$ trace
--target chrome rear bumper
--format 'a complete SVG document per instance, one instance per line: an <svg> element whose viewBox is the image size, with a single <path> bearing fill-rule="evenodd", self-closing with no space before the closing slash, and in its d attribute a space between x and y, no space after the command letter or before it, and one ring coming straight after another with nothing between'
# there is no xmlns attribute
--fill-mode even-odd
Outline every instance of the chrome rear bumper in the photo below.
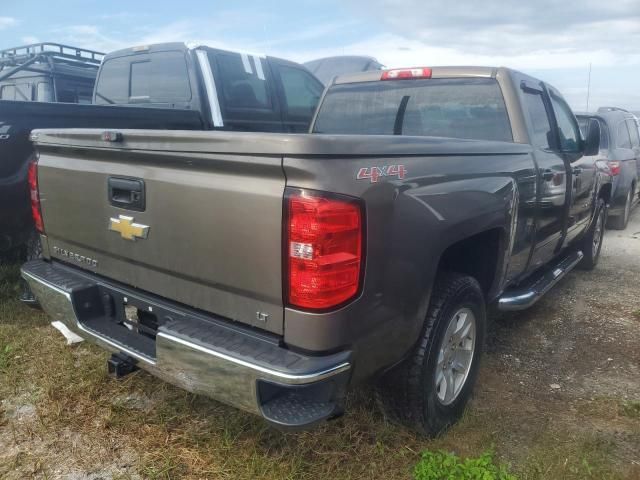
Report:
<svg viewBox="0 0 640 480"><path fill-rule="evenodd" d="M66 266L38 260L23 265L22 274L45 312L85 339L111 352L124 354L135 360L137 366L166 381L192 392L206 395L241 409L264 416L268 420L282 427L301 428L341 413L341 401L344 396L351 368L349 351L322 357L306 356L291 352L272 340L267 340L229 322L212 318L210 322L188 309L120 285L115 285L99 278ZM91 328L78 312L99 295L92 295L92 289L107 287L114 291L141 298L149 304L172 308L182 319L158 328L155 343L155 355L146 354L122 341L115 340ZM294 418L287 418L293 404ZM82 306L78 302L78 295L82 298Z"/></svg>

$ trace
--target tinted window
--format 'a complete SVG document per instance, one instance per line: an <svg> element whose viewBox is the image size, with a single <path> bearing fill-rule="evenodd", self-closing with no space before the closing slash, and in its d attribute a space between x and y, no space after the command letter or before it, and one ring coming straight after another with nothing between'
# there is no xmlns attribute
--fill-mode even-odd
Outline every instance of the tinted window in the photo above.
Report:
<svg viewBox="0 0 640 480"><path fill-rule="evenodd" d="M627 124L631 138L631 141L632 147L639 147L640 145L640 136L638 130L637 123L633 120L627 120Z"/></svg>
<svg viewBox="0 0 640 480"><path fill-rule="evenodd" d="M536 93L526 90L523 94L523 101L525 109L531 125L531 141L533 146L544 149L551 149L551 127L548 115L541 93Z"/></svg>
<svg viewBox="0 0 640 480"><path fill-rule="evenodd" d="M179 51L168 51L109 59L104 63L98 82L96 103L103 104L113 103L118 104L131 103L137 101L145 101L151 103L174 103L187 102L191 100L191 91L189 81L189 75L184 53Z"/></svg>
<svg viewBox="0 0 640 480"><path fill-rule="evenodd" d="M96 104L129 103L129 97L128 93L129 87L130 57L109 58L103 65L99 75L96 91Z"/></svg>
<svg viewBox="0 0 640 480"><path fill-rule="evenodd" d="M573 113L570 108L563 99L552 93L551 96L551 100L559 130L559 136L560 150L567 152L575 152L579 150L580 139L579 132Z"/></svg>
<svg viewBox="0 0 640 480"><path fill-rule="evenodd" d="M314 131L318 133L351 134L394 134L508 141L512 141L512 135L503 97L495 79L428 79L424 80L402 80L369 82L339 85L334 85L327 94L320 109Z"/></svg>
<svg viewBox="0 0 640 480"><path fill-rule="evenodd" d="M285 104L288 113L294 115L311 117L317 105L323 90L323 86L310 74L302 69L279 65L278 67L284 92Z"/></svg>
<svg viewBox="0 0 640 480"><path fill-rule="evenodd" d="M215 80L220 84L221 91L219 93L226 107L231 108L271 109L271 102L266 82L264 66L262 60L254 56L226 53L210 54L210 62L216 64L219 70Z"/></svg>
<svg viewBox="0 0 640 480"><path fill-rule="evenodd" d="M618 123L617 134L617 144L618 148L622 148L629 149L631 148L631 141L628 129L627 130L626 122L622 121Z"/></svg>
<svg viewBox="0 0 640 480"><path fill-rule="evenodd" d="M142 62L136 62L131 64L131 74L130 97L138 97L149 98L150 96L151 61L146 61Z"/></svg>
<svg viewBox="0 0 640 480"><path fill-rule="evenodd" d="M56 79L56 94L57 96L56 101L64 103L73 103L88 104L92 103L93 89L92 83L80 82L64 79Z"/></svg>

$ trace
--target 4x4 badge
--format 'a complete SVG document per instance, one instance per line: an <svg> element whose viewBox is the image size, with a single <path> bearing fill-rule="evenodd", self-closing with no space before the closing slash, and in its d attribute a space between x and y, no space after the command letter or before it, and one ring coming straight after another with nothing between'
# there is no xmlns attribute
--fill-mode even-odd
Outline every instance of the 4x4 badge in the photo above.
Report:
<svg viewBox="0 0 640 480"><path fill-rule="evenodd" d="M388 165L386 166L382 166L364 167L359 170L357 176L357 180L369 179L371 183L377 183L379 178L384 177L395 176L400 179L404 179L407 173L406 169L404 165Z"/></svg>
<svg viewBox="0 0 640 480"><path fill-rule="evenodd" d="M139 224L133 222L134 218L129 216L119 215L118 218L110 218L109 230L120 233L121 237L128 240L134 241L138 238L145 239L147 238L150 227L145 225Z"/></svg>

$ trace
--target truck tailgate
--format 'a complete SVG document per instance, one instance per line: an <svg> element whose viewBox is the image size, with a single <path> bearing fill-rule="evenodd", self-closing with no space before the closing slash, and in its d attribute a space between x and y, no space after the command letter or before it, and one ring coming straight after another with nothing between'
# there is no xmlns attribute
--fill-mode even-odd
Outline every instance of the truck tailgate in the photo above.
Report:
<svg viewBox="0 0 640 480"><path fill-rule="evenodd" d="M125 142L111 145L101 140L99 134L85 135L74 147L73 134L66 138L66 146L39 144L38 179L45 230L51 257L143 290L234 320L279 334L283 333L281 234L282 226L282 201L285 184L281 156L170 152L152 138L146 142L143 150L134 149ZM144 206L141 211L114 205L113 198L128 198L127 185L144 185Z"/></svg>

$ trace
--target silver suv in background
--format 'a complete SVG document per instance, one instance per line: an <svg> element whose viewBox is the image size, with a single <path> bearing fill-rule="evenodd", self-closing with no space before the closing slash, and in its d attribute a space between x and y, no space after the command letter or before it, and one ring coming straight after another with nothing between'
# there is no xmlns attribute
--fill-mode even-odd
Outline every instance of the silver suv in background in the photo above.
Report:
<svg viewBox="0 0 640 480"><path fill-rule="evenodd" d="M584 136L590 118L596 119L601 125L600 157L609 165L613 179L612 195L607 226L614 229L623 230L627 226L631 210L638 201L638 178L640 174L640 135L636 117L631 113L623 109L611 107L601 107L596 114L584 113L576 114Z"/></svg>

